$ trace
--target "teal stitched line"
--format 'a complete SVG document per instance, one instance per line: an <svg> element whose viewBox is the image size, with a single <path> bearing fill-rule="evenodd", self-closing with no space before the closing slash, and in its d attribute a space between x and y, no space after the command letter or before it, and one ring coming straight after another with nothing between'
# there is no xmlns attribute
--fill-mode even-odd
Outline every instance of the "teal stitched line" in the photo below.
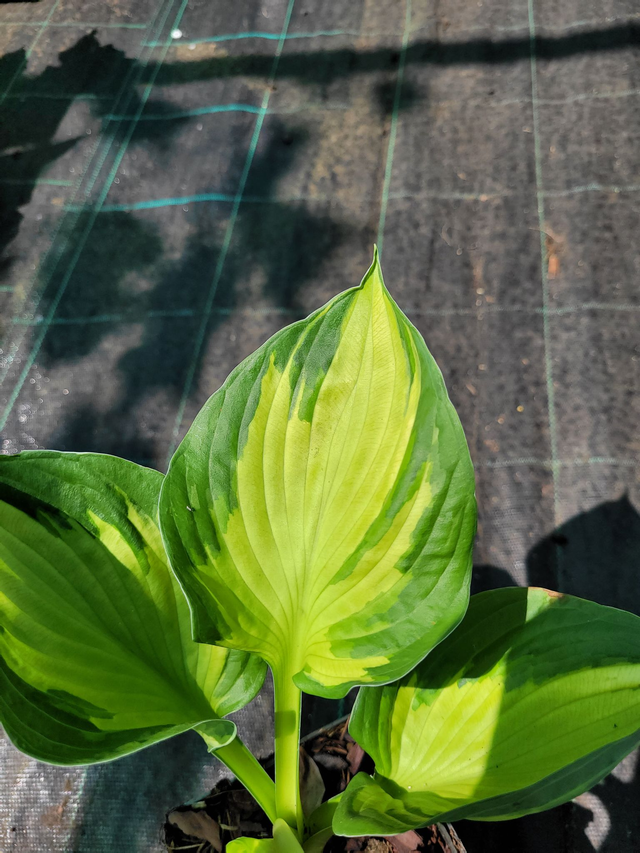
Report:
<svg viewBox="0 0 640 853"><path fill-rule="evenodd" d="M218 105L203 107L167 114L148 114L141 117L141 121L148 121L173 120L194 117L211 114L240 112L254 114L260 114L261 107L247 104L229 104L227 105ZM127 116L108 114L107 119L120 121L127 120Z"/></svg>
<svg viewBox="0 0 640 853"><path fill-rule="evenodd" d="M120 313L73 317L54 317L48 325L56 326L61 325L76 325L118 323L136 323L145 322L151 319L170 319L189 318L201 315L199 310L184 308L182 309L156 309L138 313ZM289 308L270 306L266 306L262 308L243 308L241 312L255 316L299 316L299 312ZM46 323L46 317L29 318L15 318L11 322L17 325L40 326ZM227 316L238 313L237 309L220 307L220 308L213 307L211 312Z"/></svg>
<svg viewBox="0 0 640 853"><path fill-rule="evenodd" d="M281 34L262 31L247 31L243 32L230 34L223 34L216 36L193 39L185 37L178 40L174 40L173 45L186 44L196 44L217 43L248 39L254 39L271 40L280 42L282 39ZM332 37L345 35L350 36L360 36L359 31L336 29L334 30L324 30L287 34L284 40L306 39L320 37ZM159 42L148 42L147 46L154 47L159 46Z"/></svg>
<svg viewBox="0 0 640 853"><path fill-rule="evenodd" d="M507 190L500 192L485 193L457 192L433 192L413 193L401 191L386 194L388 200L417 199L429 199L453 201L457 200L464 201L484 201L497 199L501 199L513 196L514 192Z"/></svg>
<svg viewBox="0 0 640 853"><path fill-rule="evenodd" d="M51 27L76 28L107 29L129 29L133 30L140 29L148 29L149 23L122 23L116 22L106 23L78 22L68 21L66 22L58 22L50 24Z"/></svg>
<svg viewBox="0 0 640 853"><path fill-rule="evenodd" d="M0 285L0 292L12 292L15 290L15 286L11 285Z"/></svg>
<svg viewBox="0 0 640 853"><path fill-rule="evenodd" d="M185 205L196 203L211 202L236 203L237 195L217 193L203 193L181 197L158 199L101 206L101 212L118 212L143 210ZM241 204L276 204L285 202L289 203L301 201L327 201L325 196L311 196L297 195L280 198L274 197L242 196ZM86 210L86 207L75 205L68 205L66 209L71 211Z"/></svg>
<svg viewBox="0 0 640 853"><path fill-rule="evenodd" d="M261 131L268 108L272 89L276 77L279 63L293 11L295 0L289 0L279 41L276 50L268 83L263 95L260 115L258 115L238 186L234 203L219 256L198 332L192 358L176 416L167 461L172 457L182 422L187 401L195 374L197 360L203 345L207 326L212 310L215 297L231 242L240 206L257 147Z"/></svg>
<svg viewBox="0 0 640 853"><path fill-rule="evenodd" d="M634 97L640 95L640 89L618 90L620 91L582 93L562 98L537 99L538 105L564 105L579 102L602 99L605 100L613 100L621 98Z"/></svg>
<svg viewBox="0 0 640 853"><path fill-rule="evenodd" d="M373 32L369 33L342 29L335 29L286 34L286 40L322 37L348 36L366 38L374 38L382 36L402 35L387 31L383 33ZM248 31L244 32L194 39L184 38L181 43L194 44L211 43L256 38L271 40L279 40L278 34L261 31ZM552 34L562 33L578 28L590 26L600 26L604 23L628 22L640 18L640 13L622 16L613 16L602 19L578 20L553 28ZM513 33L527 30L527 22L520 24L489 27L485 25L466 28L461 31L461 35L477 32L485 32L490 29L494 33ZM433 29L433 23L408 29L410 35L423 31ZM151 47L161 46L160 42L151 41L144 45ZM180 43L177 39L174 44Z"/></svg>
<svg viewBox="0 0 640 853"><path fill-rule="evenodd" d="M190 317L200 315L193 309L155 309L140 313L129 313L107 314L73 317L53 317L47 325L96 324L119 321L124 322L141 322L159 317L168 318ZM482 307L466 308L441 308L410 310L405 311L410 317L419 316L481 316L486 314L513 313L521 313L540 316L543 312L543 308L514 307L487 305ZM640 305L601 303L593 302L578 305L549 309L549 314L557 316L594 310L627 312L640 311ZM272 315L289 316L298 316L299 312L289 308L276 306L265 306L261 308L248 307L241 309L212 307L211 312L228 316L239 312L261 316ZM24 326L40 326L48 322L44 316L16 317L10 321L13 325ZM0 292L12 292L15 288L10 285L0 286Z"/></svg>
<svg viewBox="0 0 640 853"><path fill-rule="evenodd" d="M45 257L49 265L50 271L40 291L33 310L36 311L65 251L69 241L68 238L61 241L61 245L56 248L56 240L62 228L67 222L67 216L60 216L53 229L49 246ZM105 142L104 133L98 136L91 152L86 161L87 165L79 176L71 200L76 199L88 170L102 148L103 150L98 169L94 171L89 180L89 185L84 194L90 193L97 180L101 168L115 140L115 134L110 135ZM149 27L159 22L159 33L163 29L175 0L160 0L158 8ZM0 387L4 384L13 360L23 341L24 335L11 342L11 353L0 371ZM34 284L42 269L42 262L29 282L16 313L22 310L34 288ZM125 91L136 66L132 63L115 97L114 104L118 104ZM71 220L70 233L72 233L79 218L79 213ZM130 95L124 107L129 105L132 95ZM166 8L162 18L163 1ZM138 57L142 54L143 47L140 47ZM145 68L148 61L143 64Z"/></svg>
<svg viewBox="0 0 640 853"><path fill-rule="evenodd" d="M590 184L568 188L564 190L546 190L541 193L543 197L564 197L586 192L600 192L620 194L621 193L636 192L640 191L640 184L621 186L612 185L608 186L597 183L590 183Z"/></svg>
<svg viewBox="0 0 640 853"><path fill-rule="evenodd" d="M248 104L229 104L227 105L215 105L190 109L173 113L155 114L143 114L139 121L164 121L201 116L209 114L243 112L260 115L262 107ZM337 103L329 104L319 103L315 104L311 103L297 106L276 108L267 110L267 115L287 115L301 112L324 111L345 111L350 109L350 105ZM111 120L123 121L130 120L131 116L111 114L107 118Z"/></svg>
<svg viewBox="0 0 640 853"><path fill-rule="evenodd" d="M0 21L0 27L41 27L46 26L50 28L81 28L103 29L107 28L114 29L146 29L150 24L140 23L92 23L79 21L79 22L68 21L64 22L38 21ZM54 9L49 15L53 14Z"/></svg>
<svg viewBox="0 0 640 853"><path fill-rule="evenodd" d="M173 197L101 206L101 212L117 212L142 210L209 202L235 202L236 195L212 192L195 194L181 197ZM502 193L427 193L415 194L399 192L386 194L387 200L415 199L417 198L458 201L485 201L505 198L514 195L509 190ZM585 191L597 191L621 193L640 190L640 186L611 188L591 185L560 191L540 191L543 197L557 197L566 196ZM301 201L325 201L326 197L298 195L284 198L248 196L243 196L240 203L264 204ZM86 205L69 203L64 209L71 212L79 212L88 210ZM72 186L74 182L50 181L44 179L37 182L54 185ZM557 309L549 308L548 310L552 313ZM494 310L503 310L496 306ZM486 310L492 310L489 305ZM5 182L11 182L10 178Z"/></svg>
<svg viewBox="0 0 640 853"><path fill-rule="evenodd" d="M139 315L133 314L129 315L121 313L74 317L54 317L48 325L52 326L65 325L76 325L99 324L127 322L133 323L142 322L151 319L177 319L181 317L192 317L196 312L192 309L169 309L165 310L152 310ZM41 317L36 319L14 318L13 322L19 325L39 326L46 322L46 318Z"/></svg>
<svg viewBox="0 0 640 853"><path fill-rule="evenodd" d="M549 309L550 314L560 315L569 313L573 313L581 311L596 310L603 310L627 312L640 310L640 305L630 304L624 304L591 302L587 302L577 306L567 306Z"/></svg>
<svg viewBox="0 0 640 853"><path fill-rule="evenodd" d="M510 189L499 192L474 193L454 192L424 192L414 193L402 191L395 192L388 195L389 200L414 199L427 199L473 201L485 201L513 197L516 193ZM546 189L541 189L539 193L544 199L548 197L555 198L566 197L587 192L596 192L622 194L627 193L634 193L640 191L640 184L626 185L605 185L597 183L592 183L585 185L581 185L558 190Z"/></svg>
<svg viewBox="0 0 640 853"><path fill-rule="evenodd" d="M377 240L378 252L382 256L385 223L389 197L392 173L401 95L410 30L412 13L411 0L406 0L405 11L405 26L399 62L394 98L383 184Z"/></svg>
<svg viewBox="0 0 640 853"><path fill-rule="evenodd" d="M152 209L175 206L186 205L191 203L210 202L234 202L235 195L216 193L202 193L202 194L180 197L151 200L137 202L106 205L101 206L101 213L113 212L134 211ZM69 205L66 209L72 211L85 210L87 207L80 205Z"/></svg>
<svg viewBox="0 0 640 853"><path fill-rule="evenodd" d="M537 104L544 106L562 106L573 103L594 100L613 100L640 96L640 89L631 89L608 92L589 92L558 98L537 99ZM88 93L41 92L37 91L8 94L5 98L24 100L28 99L79 100L111 100L113 96ZM153 114L142 116L140 120L170 120L177 117L187 117L226 110L226 105L216 106L211 107L196 108L177 113L163 114ZM469 106L487 106L487 98L465 98L463 99L449 99L438 101L438 104L463 104ZM503 99L490 102L492 107L498 107L529 104L533 101L528 97ZM314 107L316 105L305 105L298 107L288 108L284 107L272 111L275 113L300 112ZM349 105L318 104L318 108L325 110L336 109L347 110ZM130 120L132 116L110 114L104 118L120 121ZM248 112L260 109L247 104ZM239 109L244 109L246 105L239 105Z"/></svg>
<svg viewBox="0 0 640 853"><path fill-rule="evenodd" d="M53 318L86 243L88 237L116 175L136 126L136 122L133 122L123 140L99 197L97 205L93 210L88 222L52 303L46 318L42 325L42 329L26 361L23 369L5 407L0 423L0 430L4 427L31 368L36 359L50 323ZM161 60L157 63L153 74L140 99L139 113L141 113L152 91L156 79L168 50L168 46ZM173 26L174 30L179 24L188 4L189 0L182 0ZM174 4L174 0L170 0L161 27L163 27Z"/></svg>
<svg viewBox="0 0 640 853"><path fill-rule="evenodd" d="M503 468L523 466L542 467L552 470L554 466L559 467L575 467L601 465L607 465L625 467L640 467L640 459L621 459L613 457L593 457L562 460L545 460L532 457L498 460L486 460L475 463L486 468Z"/></svg>
<svg viewBox="0 0 640 853"><path fill-rule="evenodd" d="M530 65L533 117L535 174L538 222L540 234L540 258L541 262L543 334L547 400L547 410L549 427L552 468L554 522L557 527L560 521L559 500L559 472L557 445L557 435L555 411L555 395L553 381L553 367L551 353L551 334L549 312L549 294L545 237L545 214L539 117L537 105L538 88L537 84L536 33L533 0L528 0L528 10L530 45ZM564 588L562 567L559 561L557 579L560 590Z"/></svg>

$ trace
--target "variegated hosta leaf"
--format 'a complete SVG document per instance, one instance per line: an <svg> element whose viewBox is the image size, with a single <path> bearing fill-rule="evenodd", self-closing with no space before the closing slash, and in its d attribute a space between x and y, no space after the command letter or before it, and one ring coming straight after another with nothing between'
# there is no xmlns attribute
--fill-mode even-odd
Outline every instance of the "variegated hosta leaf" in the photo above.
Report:
<svg viewBox="0 0 640 853"><path fill-rule="evenodd" d="M188 605L166 561L156 518L162 475L113 456L35 451L0 458L0 719L13 742L23 751L39 759L59 764L79 764L114 758L209 720L208 739L223 745L236 736L233 722L216 719L246 704L258 691L264 675L264 663L246 654L197 644L191 640Z"/></svg>
<svg viewBox="0 0 640 853"><path fill-rule="evenodd" d="M493 590L473 597L462 625L413 671L397 684L361 690L351 721L350 732L376 763L376 778L358 773L343 795L333 821L334 830L343 835L393 834L435 822L461 819L502 820L550 808L575 797L599 781L640 742L640 619L632 614L539 588Z"/></svg>
<svg viewBox="0 0 640 853"><path fill-rule="evenodd" d="M388 296L376 257L361 286L342 293L307 319L282 330L234 370L221 389L209 399L174 456L161 494L160 521L169 556L193 609L195 639L259 653L278 674L286 671L303 690L320 696L340 697L356 683L383 683L406 673L459 622L467 606L475 512L473 472L462 429L444 388L442 377L421 336Z"/></svg>

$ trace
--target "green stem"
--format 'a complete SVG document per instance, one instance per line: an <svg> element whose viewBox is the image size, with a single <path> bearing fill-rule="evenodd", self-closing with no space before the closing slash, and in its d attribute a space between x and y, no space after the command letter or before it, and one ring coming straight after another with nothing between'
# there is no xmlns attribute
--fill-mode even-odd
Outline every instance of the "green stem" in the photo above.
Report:
<svg viewBox="0 0 640 853"><path fill-rule="evenodd" d="M299 753L301 710L301 693L294 683L289 671L285 666L280 674L274 672L275 718L275 752L276 806L277 816L283 820L298 833L298 838L303 839L304 825L300 794L299 775Z"/></svg>
<svg viewBox="0 0 640 853"><path fill-rule="evenodd" d="M240 739L236 737L226 746L212 748L208 750L222 761L232 772L254 798L273 824L277 817L275 787L273 781L262 766ZM196 729L203 738L210 748L210 743L205 733Z"/></svg>

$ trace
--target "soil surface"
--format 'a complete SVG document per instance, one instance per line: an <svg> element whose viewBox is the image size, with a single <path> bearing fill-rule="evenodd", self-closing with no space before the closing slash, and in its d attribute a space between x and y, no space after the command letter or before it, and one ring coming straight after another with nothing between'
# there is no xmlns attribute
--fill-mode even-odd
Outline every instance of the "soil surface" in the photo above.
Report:
<svg viewBox="0 0 640 853"><path fill-rule="evenodd" d="M197 853L221 853L228 842L241 836L264 838L271 837L271 825L266 815L244 788L236 781L223 780L205 797L196 803L179 807L168 814L165 826L165 839L168 851L193 851ZM347 721L343 721L330 728L308 738L301 747L301 789L305 810L309 811L325 800L344 790L352 777L359 771L373 772L373 761L350 736L347 730ZM436 853L467 853L452 825L437 824L418 831L411 831L392 837L364 837L346 838L335 836L326 844L325 853ZM266 770L271 770L270 764L265 762Z"/></svg>

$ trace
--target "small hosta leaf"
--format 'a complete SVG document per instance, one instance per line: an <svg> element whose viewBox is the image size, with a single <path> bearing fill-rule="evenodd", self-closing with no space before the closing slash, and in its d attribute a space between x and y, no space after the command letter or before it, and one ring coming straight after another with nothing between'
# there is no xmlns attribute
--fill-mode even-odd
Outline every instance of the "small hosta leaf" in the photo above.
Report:
<svg viewBox="0 0 640 853"><path fill-rule="evenodd" d="M222 746L236 735L233 722L216 719L242 706L254 696L263 681L264 663L244 653L195 644L191 638L188 605L167 563L156 519L162 474L110 456L36 451L0 458L0 720L19 749L41 760L62 764L81 764L117 757L208 720L216 720L213 731Z"/></svg>
<svg viewBox="0 0 640 853"><path fill-rule="evenodd" d="M240 837L229 842L226 849L231 853L302 853L302 848L290 827L281 819L277 819L273 826L273 838L264 838Z"/></svg>
<svg viewBox="0 0 640 853"><path fill-rule="evenodd" d="M354 684L387 682L406 673L459 622L467 606L475 512L473 471L461 426L447 395L442 377L421 336L395 304L384 287L377 257L361 285L340 295L310 317L281 331L241 364L203 408L173 458L161 496L160 523L170 559L192 606L195 639L259 653L277 673L286 670L302 690L326 697L343 697Z"/></svg>
<svg viewBox="0 0 640 853"><path fill-rule="evenodd" d="M599 781L640 742L640 618L625 612L539 588L498 590L473 596L466 616L457 630L411 673L393 685L360 691L349 731L376 762L376 776L356 775L341 800L332 826L345 835L392 834L438 821L463 819L501 820L539 811L570 800Z"/></svg>
<svg viewBox="0 0 640 853"><path fill-rule="evenodd" d="M243 836L232 840L226 846L227 853L276 853L276 848L274 838L259 838Z"/></svg>

